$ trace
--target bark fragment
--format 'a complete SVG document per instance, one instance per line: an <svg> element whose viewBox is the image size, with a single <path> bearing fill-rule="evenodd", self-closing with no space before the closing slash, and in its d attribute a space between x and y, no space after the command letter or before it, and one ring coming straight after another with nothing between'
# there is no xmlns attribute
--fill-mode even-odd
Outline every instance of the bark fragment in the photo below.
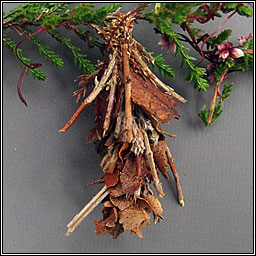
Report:
<svg viewBox="0 0 256 256"><path fill-rule="evenodd" d="M131 71L132 82L133 80L132 93L132 98L133 102L139 106L144 109L152 115L158 117L161 123L166 123L170 122L174 118L178 119L181 117L177 111L177 102L170 96L160 91L152 84L150 80L145 80L139 75Z"/></svg>

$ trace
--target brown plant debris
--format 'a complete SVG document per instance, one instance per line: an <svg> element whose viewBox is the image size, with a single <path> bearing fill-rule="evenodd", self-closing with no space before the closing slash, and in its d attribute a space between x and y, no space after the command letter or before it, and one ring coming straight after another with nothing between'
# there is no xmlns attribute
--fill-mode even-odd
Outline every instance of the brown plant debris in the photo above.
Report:
<svg viewBox="0 0 256 256"><path fill-rule="evenodd" d="M166 155L167 146L165 140L163 139L164 140L159 140L157 144L155 145L154 143L150 144L153 155L156 165L160 171L167 180L169 180L169 177L167 173L168 169L168 164L167 160Z"/></svg>
<svg viewBox="0 0 256 256"><path fill-rule="evenodd" d="M161 82L151 71L147 65L154 62L154 58L133 38L132 31L137 15L136 11L128 13L116 12L107 17L109 22L107 26L95 27L100 35L106 40L106 54L103 62L99 62L99 69L91 75L82 75L77 78L80 88L73 93L77 98L77 102L84 98L80 106L68 122L60 131L66 131L75 121L83 110L88 104L93 103L95 108L95 126L88 135L88 141L90 142L96 139L97 151L104 156L100 165L104 176L89 185L104 183L104 187L96 195L68 225L68 235L72 232L81 222L103 199L107 200L104 204L102 220L94 220L96 234L109 234L116 238L124 231L129 230L139 237L143 237L141 228L150 224L150 214L153 214L153 220L155 224L162 220L163 209L159 200L152 194L156 192L160 198L165 195L160 181L159 172L168 180L168 162L170 166L177 184L178 197L180 204L184 205L184 200L179 177L170 152L165 140L164 135L175 137L175 135L166 132L160 127L160 123L169 123L172 119L181 117L177 111L178 104L175 99L185 102L183 98L175 93L173 89Z"/></svg>
<svg viewBox="0 0 256 256"><path fill-rule="evenodd" d="M150 80L145 80L138 74L132 72L131 75L133 83L132 90L132 99L134 103L139 105L142 108L147 110L150 114L159 118L160 122L164 123L168 123L174 118L179 118L180 116L177 111L177 104L172 97L166 94L161 92Z"/></svg>

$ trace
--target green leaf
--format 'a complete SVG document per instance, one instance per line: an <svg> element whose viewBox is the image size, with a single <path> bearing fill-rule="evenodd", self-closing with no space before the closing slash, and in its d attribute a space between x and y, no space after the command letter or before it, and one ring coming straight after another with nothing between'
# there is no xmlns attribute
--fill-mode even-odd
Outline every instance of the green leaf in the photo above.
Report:
<svg viewBox="0 0 256 256"><path fill-rule="evenodd" d="M34 36L30 38L30 41L38 47L40 55L44 55L46 60L50 60L53 65L57 67L62 67L64 64L63 60L58 56L60 55L55 54L54 51L50 50L49 51L49 47L41 44L40 39L35 36ZM27 29L23 29L24 33L25 31L28 36L31 31Z"/></svg>
<svg viewBox="0 0 256 256"><path fill-rule="evenodd" d="M156 67L157 66L159 70L160 75L167 78L171 78L175 77L175 72L169 65L164 63L165 61L162 55L163 54L160 54L154 57L155 59L154 64L151 65L154 67Z"/></svg>
<svg viewBox="0 0 256 256"><path fill-rule="evenodd" d="M237 3L226 3L226 4L224 8L225 9L232 9L232 10L236 8L237 7Z"/></svg>
<svg viewBox="0 0 256 256"><path fill-rule="evenodd" d="M204 30L203 29L195 28L190 28L191 33L195 38L196 36L196 34L204 32Z"/></svg>
<svg viewBox="0 0 256 256"><path fill-rule="evenodd" d="M207 41L207 44L211 45L212 47L216 47L217 45L222 43L226 41L231 36L232 32L232 30L231 29L227 29L223 31L216 37L217 36L215 36L211 38Z"/></svg>
<svg viewBox="0 0 256 256"><path fill-rule="evenodd" d="M237 9L237 11L241 16L252 17L253 13L253 10L248 6L246 5L242 5L244 6L239 6Z"/></svg>
<svg viewBox="0 0 256 256"><path fill-rule="evenodd" d="M79 69L81 69L83 68L86 73L92 73L96 70L94 66L90 61L91 60L86 59L87 55L80 53L81 49L73 45L70 41L71 41L70 38L68 38L59 33L58 31L54 30L48 30L48 31L52 36L54 38L59 42L66 45L72 52L74 56L74 63L79 65Z"/></svg>
<svg viewBox="0 0 256 256"><path fill-rule="evenodd" d="M10 38L5 34L3 34L3 41L6 46L15 54L15 58L16 56L16 43ZM44 80L46 79L46 75L42 70L38 68L34 69L28 68L27 71L27 75L29 70L32 73L33 77L39 80ZM26 65L30 65L31 64L31 60L30 59L25 57L21 54L22 50L19 48L18 47L17 53L20 58ZM23 68L24 66L20 61L20 67Z"/></svg>
<svg viewBox="0 0 256 256"><path fill-rule="evenodd" d="M35 69L27 69L32 73L34 80L36 77L36 79L44 81L46 79L46 75L41 69L37 68Z"/></svg>
<svg viewBox="0 0 256 256"><path fill-rule="evenodd" d="M243 50L249 49L253 49L253 38L248 38L248 39L245 44L244 44L242 48L243 48Z"/></svg>
<svg viewBox="0 0 256 256"><path fill-rule="evenodd" d="M232 92L233 87L234 83L228 83L230 84L226 84L225 83L224 88L222 92L222 98L221 96L222 100L225 100L229 95L230 97L230 95Z"/></svg>
<svg viewBox="0 0 256 256"><path fill-rule="evenodd" d="M208 122L208 118L210 111L211 110L208 110L206 105L204 105L203 109L199 114L200 117L204 123L204 124L206 127L210 124Z"/></svg>
<svg viewBox="0 0 256 256"><path fill-rule="evenodd" d="M209 108L208 110L205 104L203 109L199 114L200 118L201 118L205 125L205 126L209 126L212 125L215 120L220 116L223 111L224 104L224 100L228 97L229 97L232 92L233 84L234 83L224 84L224 88L222 92L222 96L217 105L215 106L211 122L209 124L208 119L210 112Z"/></svg>
<svg viewBox="0 0 256 256"><path fill-rule="evenodd" d="M212 118L212 119L209 125L212 125L215 120L220 116L223 111L222 108L224 104L224 101L220 100L216 107L214 108L214 112Z"/></svg>

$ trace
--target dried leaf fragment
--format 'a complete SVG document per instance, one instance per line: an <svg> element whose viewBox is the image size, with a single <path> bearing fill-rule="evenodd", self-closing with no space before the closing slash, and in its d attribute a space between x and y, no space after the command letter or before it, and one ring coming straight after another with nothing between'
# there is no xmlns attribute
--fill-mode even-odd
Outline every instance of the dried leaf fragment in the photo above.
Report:
<svg viewBox="0 0 256 256"><path fill-rule="evenodd" d="M163 139L164 140L159 140L157 144L155 146L153 143L150 145L153 153L154 160L158 168L163 175L168 181L169 179L169 177L167 173L168 169L168 163L166 155L166 150L167 146L165 140Z"/></svg>
<svg viewBox="0 0 256 256"><path fill-rule="evenodd" d="M109 201L107 201L106 203L105 201L104 207L102 211L103 216L101 220L94 220L95 230L95 231L97 235L102 234L109 234L113 236L113 238L117 238L122 232L124 232L123 226L118 222L118 213L117 208L115 208L113 204Z"/></svg>
<svg viewBox="0 0 256 256"><path fill-rule="evenodd" d="M137 170L136 166L135 159L131 157L129 157L126 161L123 169L121 173L120 174L120 181L122 185L123 190L127 193L131 194L135 192L141 185L142 182L145 175L149 173L149 171L146 167L146 163L144 159L145 158L141 158L141 172L139 177L137 174Z"/></svg>
<svg viewBox="0 0 256 256"><path fill-rule="evenodd" d="M137 237L142 237L141 227L143 227L149 224L150 224L150 217L148 213L143 209L136 206L137 205L133 205L120 212L120 216L119 223L123 224L124 231L125 230L129 230L137 234L139 236Z"/></svg>
<svg viewBox="0 0 256 256"><path fill-rule="evenodd" d="M159 216L160 215L162 214L163 210L161 206L161 204L158 199L154 196L149 194L145 195L147 194L142 194L142 197L147 201L155 215Z"/></svg>
<svg viewBox="0 0 256 256"><path fill-rule="evenodd" d="M132 199L128 198L125 197L127 196L116 197L110 196L110 201L111 199L112 204L120 210L122 211L131 205L134 201Z"/></svg>
<svg viewBox="0 0 256 256"><path fill-rule="evenodd" d="M122 187L120 181L118 184L113 187L108 188L108 191L110 195L114 197L118 197L124 195L125 193L125 192Z"/></svg>
<svg viewBox="0 0 256 256"><path fill-rule="evenodd" d="M108 173L107 171L104 175L104 180L105 184L108 188L114 186L118 183L119 177L119 172L120 171L116 170L112 173Z"/></svg>
<svg viewBox="0 0 256 256"><path fill-rule="evenodd" d="M170 96L162 92L149 80L143 80L142 76L131 71L131 77L133 82L132 87L132 98L133 102L143 108L152 115L159 118L160 122L165 123L169 123L173 118L177 118L181 117L177 111L177 102Z"/></svg>
<svg viewBox="0 0 256 256"><path fill-rule="evenodd" d="M95 231L97 235L102 234L106 234L110 233L110 231L106 226L106 221L101 220L97 221L99 220L94 220L95 230Z"/></svg>
<svg viewBox="0 0 256 256"><path fill-rule="evenodd" d="M101 167L105 174L106 173L113 173L116 167L116 163L118 159L118 149L116 148L113 152L109 151L108 152L108 153L103 159L101 163Z"/></svg>

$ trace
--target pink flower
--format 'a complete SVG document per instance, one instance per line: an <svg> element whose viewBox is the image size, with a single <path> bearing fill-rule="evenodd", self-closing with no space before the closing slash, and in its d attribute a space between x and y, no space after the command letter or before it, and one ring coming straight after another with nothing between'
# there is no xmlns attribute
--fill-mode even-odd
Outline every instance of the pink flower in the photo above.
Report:
<svg viewBox="0 0 256 256"><path fill-rule="evenodd" d="M160 41L159 39L158 45L162 47L167 47L169 51L173 52L173 54L176 50L176 44L173 39L172 43L170 43L170 37L166 35L162 35Z"/></svg>
<svg viewBox="0 0 256 256"><path fill-rule="evenodd" d="M238 48L232 48L230 51L230 56L233 58L239 58L244 56L244 51L242 49Z"/></svg>
<svg viewBox="0 0 256 256"><path fill-rule="evenodd" d="M231 48L232 44L233 43L228 42L226 43L222 43L218 45L217 46L218 51L215 53L220 54L221 52L221 51Z"/></svg>
<svg viewBox="0 0 256 256"><path fill-rule="evenodd" d="M176 51L176 44L174 40L173 40L171 44L168 48L172 53L175 53Z"/></svg>
<svg viewBox="0 0 256 256"><path fill-rule="evenodd" d="M228 50L224 50L220 52L219 57L223 59L224 61L227 57L228 59L229 53L229 51Z"/></svg>
<svg viewBox="0 0 256 256"><path fill-rule="evenodd" d="M220 59L221 57L223 61L230 56L233 58L239 58L244 56L244 51L241 49L237 47L232 47L232 43L228 42L226 43L224 43L217 45L217 50L215 54L220 56L219 57Z"/></svg>
<svg viewBox="0 0 256 256"><path fill-rule="evenodd" d="M215 54L219 55L219 58L222 58L224 61L227 57L228 59L229 53L229 49L231 48L232 44L233 43L228 42L226 43L222 43L218 45L217 46L217 50Z"/></svg>
<svg viewBox="0 0 256 256"><path fill-rule="evenodd" d="M162 47L168 47L169 43L169 36L163 35L162 34L160 41L159 39L158 45Z"/></svg>
<svg viewBox="0 0 256 256"><path fill-rule="evenodd" d="M240 46L242 46L247 42L249 38L253 38L253 34L250 33L248 37L242 36L241 37L237 39L239 43Z"/></svg>
<svg viewBox="0 0 256 256"><path fill-rule="evenodd" d="M241 36L241 37L237 39L239 43L240 46L242 46L246 43L247 39L245 36Z"/></svg>

